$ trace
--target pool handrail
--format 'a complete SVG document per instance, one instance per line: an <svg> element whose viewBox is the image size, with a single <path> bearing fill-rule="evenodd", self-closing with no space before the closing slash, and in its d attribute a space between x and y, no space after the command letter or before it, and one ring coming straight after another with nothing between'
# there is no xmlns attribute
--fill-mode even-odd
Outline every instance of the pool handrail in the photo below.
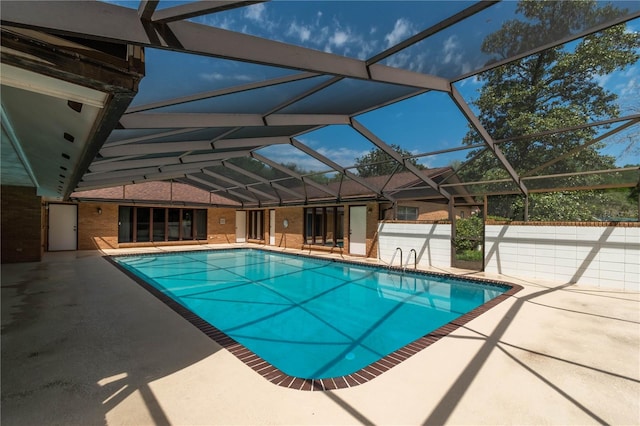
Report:
<svg viewBox="0 0 640 426"><path fill-rule="evenodd" d="M405 264L404 267L405 271L407 266L408 265L410 260L410 255L412 251L414 254L414 270L417 270L417 252L416 250L412 248L409 253L406 266Z"/></svg>
<svg viewBox="0 0 640 426"><path fill-rule="evenodd" d="M394 252L394 254L391 259L390 264L391 265L393 265L393 261L399 249L400 253L400 267L404 266L403 265L403 254L402 249L401 247L397 247Z"/></svg>

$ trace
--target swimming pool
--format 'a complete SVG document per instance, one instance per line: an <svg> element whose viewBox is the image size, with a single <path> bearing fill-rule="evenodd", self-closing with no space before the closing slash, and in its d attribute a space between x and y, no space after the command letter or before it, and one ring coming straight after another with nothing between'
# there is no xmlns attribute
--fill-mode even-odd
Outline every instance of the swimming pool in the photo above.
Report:
<svg viewBox="0 0 640 426"><path fill-rule="evenodd" d="M417 352L437 337L434 331L452 327L451 322L457 320L491 301L501 300L512 288L506 285L461 279L450 276L406 272L364 265L254 249L229 249L145 255L114 256L113 261L134 276L151 291L242 359L266 377L279 374L292 380L317 381L324 387L324 383L353 385L369 379Z"/></svg>

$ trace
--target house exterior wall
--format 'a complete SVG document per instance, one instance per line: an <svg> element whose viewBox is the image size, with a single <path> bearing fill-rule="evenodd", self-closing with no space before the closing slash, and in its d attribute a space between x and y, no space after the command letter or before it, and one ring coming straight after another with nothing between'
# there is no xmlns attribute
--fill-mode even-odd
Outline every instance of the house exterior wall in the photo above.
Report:
<svg viewBox="0 0 640 426"><path fill-rule="evenodd" d="M400 253L396 254L397 248L401 248L403 255L403 264L412 266L414 261L411 255L411 249L416 250L417 266L422 267L451 267L451 223L423 223L387 221L381 221L378 226L379 259L393 266L400 266Z"/></svg>
<svg viewBox="0 0 640 426"><path fill-rule="evenodd" d="M249 216L250 212L258 210L263 212L262 217L262 232L260 238L254 239L247 238L247 242L259 244L268 244L270 235L269 222L269 213L272 208L267 208L263 209L258 209L240 210L246 212L247 223L244 225L248 235L249 227L248 223L249 221ZM233 212L235 218L235 209L228 209ZM235 233L234 235L234 242L235 240Z"/></svg>
<svg viewBox="0 0 640 426"><path fill-rule="evenodd" d="M111 249L118 248L118 204L96 203L78 203L78 250ZM101 214L98 213L98 209L101 209Z"/></svg>
<svg viewBox="0 0 640 426"><path fill-rule="evenodd" d="M379 217L379 203L370 203L366 205L367 209L366 240L366 257L377 258L378 248L378 222L377 218ZM346 226L345 229L349 229Z"/></svg>
<svg viewBox="0 0 640 426"><path fill-rule="evenodd" d="M598 223L576 223L561 225L530 222L526 224L496 225L487 225L485 229L485 271L525 278L530 277L554 281L577 283L597 287L637 292L640 291L640 226L636 223L624 223L605 225Z"/></svg>
<svg viewBox="0 0 640 426"><path fill-rule="evenodd" d="M79 204L78 233L78 249L83 250L110 249L126 247L136 247L160 245L201 244L205 241L146 242L118 244L118 206L127 204L83 202ZM321 250L336 252L343 252L344 248L336 247L324 247L312 245L306 245L303 238L304 230L304 207L275 207L275 247ZM207 233L208 237L206 243L213 244L235 243L236 237L235 208L209 208L207 215ZM367 210L366 239L366 256L376 258L378 249L378 223L379 207L378 203L372 202L365 205ZM344 227L345 231L344 240L344 246L348 249L349 239L349 206L345 204ZM264 209L264 224L265 244L269 242L269 209ZM283 225L284 218L288 220L289 226L285 229ZM164 206L155 205L155 207L173 207L168 205ZM100 208L102 213L97 213Z"/></svg>
<svg viewBox="0 0 640 426"><path fill-rule="evenodd" d="M208 223L207 229L208 239L208 243L213 244L236 243L236 236L235 209L231 208L209 208L207 213Z"/></svg>
<svg viewBox="0 0 640 426"><path fill-rule="evenodd" d="M112 203L94 203L84 202L78 204L78 250L92 250L142 246L200 244L207 243L214 244L235 243L235 208L207 208L207 241L201 240L191 240L168 242L162 242L118 243L118 212L120 204ZM153 207L176 207L171 205L162 206ZM100 208L102 213L97 213Z"/></svg>
<svg viewBox="0 0 640 426"><path fill-rule="evenodd" d="M1 263L27 262L40 261L44 250L43 244L44 240L45 224L41 198L37 196L35 188L14 186L2 186L0 190L1 206Z"/></svg>
<svg viewBox="0 0 640 426"><path fill-rule="evenodd" d="M424 221L440 221L449 219L448 205L440 203L434 203L414 201L399 201L398 206L417 207L418 209L418 216L417 220ZM456 218L466 218L470 217L473 210L473 208L466 206L455 207L454 211ZM384 220L394 220L394 211L389 204L380 206L384 210Z"/></svg>
<svg viewBox="0 0 640 426"><path fill-rule="evenodd" d="M304 207L284 207L282 208L276 208L275 218L276 224L276 235L275 242L277 247L302 249L304 244L303 236L304 218ZM288 226L285 230L283 223L285 219L288 221Z"/></svg>
<svg viewBox="0 0 640 426"><path fill-rule="evenodd" d="M359 206L366 207L365 247L365 256L377 258L377 220L379 212L379 208L378 203L375 203L344 205L343 228L344 229L343 242L344 247L338 247L324 246L304 243L304 207L287 208L291 210L295 209L299 210L295 214L300 216L300 248L314 250L336 253L348 253L350 240L349 236L350 222L350 207ZM276 209L276 217L277 217L284 208ZM329 206L335 206L334 203Z"/></svg>

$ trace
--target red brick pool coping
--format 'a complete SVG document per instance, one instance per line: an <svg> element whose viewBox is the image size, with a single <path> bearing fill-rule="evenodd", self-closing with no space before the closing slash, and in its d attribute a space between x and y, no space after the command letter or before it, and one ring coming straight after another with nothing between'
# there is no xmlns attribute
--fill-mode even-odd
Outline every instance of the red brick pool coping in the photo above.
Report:
<svg viewBox="0 0 640 426"><path fill-rule="evenodd" d="M267 380L276 385L297 390L310 391L323 391L353 387L368 382L446 336L465 324L481 315L521 290L522 286L515 284L479 278L470 279L452 274L444 274L418 271L419 274L443 277L453 277L464 280L503 287L510 287L507 291L469 312L420 338L389 354L369 365L349 375L322 379L306 379L290 376L286 374L247 348L142 279L120 265L109 256L104 258L210 338L227 350L241 361ZM364 264L339 260L328 260L361 266ZM380 268L401 271L400 268L375 265ZM293 256L314 257L301 254L288 254ZM136 254L142 257L146 254Z"/></svg>

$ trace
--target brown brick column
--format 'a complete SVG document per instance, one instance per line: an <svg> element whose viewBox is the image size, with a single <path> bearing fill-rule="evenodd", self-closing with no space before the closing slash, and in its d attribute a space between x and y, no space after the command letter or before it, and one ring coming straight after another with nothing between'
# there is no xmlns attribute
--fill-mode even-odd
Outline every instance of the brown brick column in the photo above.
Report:
<svg viewBox="0 0 640 426"><path fill-rule="evenodd" d="M41 197L36 195L36 189L31 187L1 186L1 263L27 262L40 261L43 253L43 241L44 223Z"/></svg>

